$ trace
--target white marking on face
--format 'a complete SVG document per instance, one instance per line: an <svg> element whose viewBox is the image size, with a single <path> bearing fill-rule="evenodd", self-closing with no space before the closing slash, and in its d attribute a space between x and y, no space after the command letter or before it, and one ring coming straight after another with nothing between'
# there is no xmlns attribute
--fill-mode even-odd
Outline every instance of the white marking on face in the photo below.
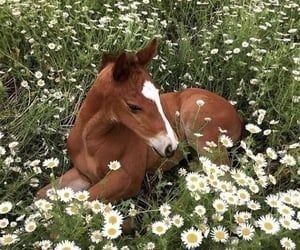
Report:
<svg viewBox="0 0 300 250"><path fill-rule="evenodd" d="M155 103L160 114L164 122L167 133L167 137L169 138L171 142L172 148L174 150L177 148L178 144L177 136L176 135L170 124L165 115L162 107L159 94L159 90L155 87L153 83L149 81L145 81L143 86L142 93L145 97L149 99ZM162 139L160 134L159 138L160 137Z"/></svg>

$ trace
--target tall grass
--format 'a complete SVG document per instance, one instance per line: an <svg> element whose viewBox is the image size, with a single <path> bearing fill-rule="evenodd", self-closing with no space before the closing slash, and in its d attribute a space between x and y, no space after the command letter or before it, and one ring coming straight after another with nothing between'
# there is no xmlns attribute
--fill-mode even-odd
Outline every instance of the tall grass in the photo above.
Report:
<svg viewBox="0 0 300 250"><path fill-rule="evenodd" d="M162 91L175 91L190 87L206 88L236 102L236 107L247 122L256 124L259 113L265 111L264 120L257 125L262 129L262 133L250 135L245 141L247 148L237 145L230 150L235 167L243 171L259 185L259 193L253 193L252 199L261 203L262 207L259 211L249 210L246 205L232 206L224 215L217 217L212 204L221 192L211 186L211 193L203 193L199 202L192 194L183 174L178 178L177 169L163 175L148 176L142 192L137 198L118 204L117 208L126 216L133 203L138 211L138 230L135 235L119 237L111 243L119 247L127 245L132 249L150 249L149 241L155 243L157 249L179 249L185 246L180 237L182 232L191 227L198 228L204 235L203 224L210 228L221 225L226 228L230 236L225 243L218 243L210 234L203 239L201 247L205 249L253 249L279 249L281 239L288 236L300 245L297 230L288 230L282 226L279 232L270 236L257 226L258 218L270 212L277 219L282 217L278 209L267 205L266 198L270 193L279 194L299 188L299 138L300 94L299 3L295 1L188 1L170 1L160 0L135 2L131 0L117 1L39 1L26 0L22 1L0 0L0 131L3 136L0 140L0 202L9 201L14 205L9 214L1 214L0 219L7 218L10 224L1 229L0 236L12 233L17 236L16 243L2 247L12 249L32 249L41 245L40 240L50 240L53 248L63 240L71 240L83 249L108 247L110 241L106 238L98 244L90 239L91 232L102 229L103 215L90 213L79 201L79 212L72 216L65 214L66 203L54 200L50 220L32 204L38 187L51 180L51 172L41 165L43 161L52 157L59 158L59 166L52 174L57 176L69 168L69 160L65 152L65 142L80 104L98 72L101 56L104 52L133 51L141 47L153 37L160 37L159 54L149 69L156 83L160 85ZM164 218L158 209L162 203L168 203L172 208L172 215L180 214L186 222L182 228L172 227L159 238L151 229L152 222L164 219L166 224L171 217ZM250 223L257 227L251 241L247 241L237 234L234 214L238 211L253 212ZM262 154L268 165L263 167L265 180L254 171L258 154ZM206 175L201 162L191 161L187 170ZM205 205L207 212L201 219L192 211L199 204ZM274 149L279 156L277 160L269 159L265 151L269 147ZM28 233L24 227L29 221L37 221L37 229ZM299 221L299 192L293 207L297 214L294 219ZM289 164L282 160L285 155L291 155L297 164ZM269 173L276 178L276 183L272 182ZM153 192L146 192L149 185L153 188ZM30 164L35 160L41 160L37 165ZM17 146L11 145L12 142L18 142ZM234 182L230 176L227 181ZM17 219L21 214L26 217Z"/></svg>

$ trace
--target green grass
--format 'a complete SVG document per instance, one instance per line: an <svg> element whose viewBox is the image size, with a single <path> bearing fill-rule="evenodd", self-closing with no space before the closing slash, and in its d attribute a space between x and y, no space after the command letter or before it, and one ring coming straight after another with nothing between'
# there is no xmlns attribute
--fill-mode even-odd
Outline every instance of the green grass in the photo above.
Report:
<svg viewBox="0 0 300 250"><path fill-rule="evenodd" d="M261 108L267 111L261 126L263 131L270 129L272 133L264 136L262 132L248 137L244 140L254 154L263 153L269 147L280 153L277 160L267 159L267 165L264 169L266 177L270 174L276 177L277 184L270 184L251 197L262 204L262 209L253 212L251 224L261 216L270 213L279 219L279 213L265 204L266 195L299 188L299 169L300 63L299 32L300 27L299 6L296 1L282 1L278 4L273 1L258 2L254 1L178 1L154 0L150 4L128 0L122 2L89 0L83 1L0 1L0 131L4 135L0 140L0 144L7 152L0 156L0 202L11 201L14 209L8 214L0 215L0 219L6 218L13 224L18 216L25 215L25 219L30 220L37 210L32 204L38 188L51 180L49 170L41 166L44 160L53 157L60 159L59 168L53 171L56 176L69 168L69 158L63 153L67 136L79 106L98 72L101 56L104 52L133 51L141 47L154 37L160 37L159 57L154 60L149 68L155 82L165 91L180 90L187 87L202 87L237 102L236 107L248 123L257 124L256 112ZM249 211L246 206L231 207L220 223L211 218L215 212L211 202L219 196L219 191L212 189L211 193L203 194L200 201L196 201L190 194L184 177L178 177L177 168L169 173L148 176L142 193L136 198L116 205L125 216L132 203L139 208L138 223L139 231L134 235L121 236L111 242L119 247L126 245L133 249L142 249L150 241L155 243L157 249L179 249L184 247L180 237L182 232L191 227L197 227L206 220L191 215L198 202L206 207L207 226L212 227L222 224L230 233L230 239L225 244L214 242L210 236L204 239L200 247L204 249L222 249L226 246L236 249L280 249L280 238L289 237L300 244L296 230L281 229L277 234L269 236L257 227L253 240L247 241L240 239L234 246L234 215L236 211ZM37 228L33 233L24 232L24 220L18 221L16 226L8 226L0 230L0 236L9 233L18 234L18 241L4 249L33 249L34 242L49 239L55 247L61 240L72 240L84 250L93 245L98 249L108 243L107 238L97 244L90 242L90 233L94 230L102 230L102 215L93 215L90 224L84 219L89 212L83 207L78 216L70 216L65 213L66 204L53 201L52 219L47 223L43 217L36 217ZM151 232L151 223L163 219L156 209L166 201L172 208L172 214L180 214L186 222L182 228L171 227L161 238ZM254 169L254 161L237 145L230 150L234 166L259 182ZM186 170L206 174L201 163L193 161ZM297 163L292 166L279 162L285 154L293 155ZM40 160L41 173L27 164L34 160ZM34 74L40 70L45 85L40 87ZM20 144L11 151L8 144L16 140ZM14 163L6 163L10 156L14 159ZM299 204L292 208L298 212L299 223ZM55 50L48 47L49 43L55 44ZM25 80L29 88L21 87ZM152 192L147 192L146 186L151 186ZM212 49L218 49L218 53L212 54ZM226 180L234 182L230 175ZM272 120L279 121L273 125Z"/></svg>

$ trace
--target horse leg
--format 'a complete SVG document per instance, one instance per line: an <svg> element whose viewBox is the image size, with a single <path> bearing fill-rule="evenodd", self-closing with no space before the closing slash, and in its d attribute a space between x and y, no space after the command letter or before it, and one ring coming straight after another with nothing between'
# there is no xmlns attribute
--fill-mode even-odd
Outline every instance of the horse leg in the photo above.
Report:
<svg viewBox="0 0 300 250"><path fill-rule="evenodd" d="M61 188L68 187L72 188L75 191L80 191L86 189L88 189L91 185L87 178L82 175L76 168L72 168L69 170L55 181L55 184L49 184L44 187L37 192L37 197L40 198L45 198L47 193L47 190L52 189L50 188L55 187L59 189Z"/></svg>
<svg viewBox="0 0 300 250"><path fill-rule="evenodd" d="M124 169L120 168L120 169L114 171L110 171L104 178L89 189L90 195L90 200L102 199L106 202L114 202L118 201L122 199L131 197L137 194L140 188L143 178L134 178L127 173Z"/></svg>

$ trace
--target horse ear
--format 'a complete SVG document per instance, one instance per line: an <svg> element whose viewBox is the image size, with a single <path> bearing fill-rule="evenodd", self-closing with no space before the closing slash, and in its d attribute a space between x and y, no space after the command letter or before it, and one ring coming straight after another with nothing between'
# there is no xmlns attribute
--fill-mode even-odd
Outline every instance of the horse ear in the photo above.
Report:
<svg viewBox="0 0 300 250"><path fill-rule="evenodd" d="M116 60L116 56L110 54L104 53L102 56L100 67L100 71L105 68L105 67L107 64Z"/></svg>
<svg viewBox="0 0 300 250"><path fill-rule="evenodd" d="M128 61L127 54L124 52L116 59L115 64L113 70L113 76L116 81L124 81L128 79L130 72L130 66Z"/></svg>
<svg viewBox="0 0 300 250"><path fill-rule="evenodd" d="M156 38L154 38L147 46L137 52L136 55L138 59L139 64L143 66L147 65L151 60L157 53L158 42Z"/></svg>

